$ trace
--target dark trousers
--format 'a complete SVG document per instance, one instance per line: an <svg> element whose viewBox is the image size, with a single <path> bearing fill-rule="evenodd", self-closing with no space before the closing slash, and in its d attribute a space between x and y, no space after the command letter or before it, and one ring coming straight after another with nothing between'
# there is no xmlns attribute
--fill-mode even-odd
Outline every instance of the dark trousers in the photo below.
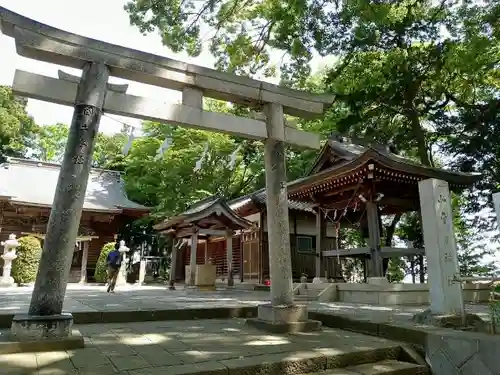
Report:
<svg viewBox="0 0 500 375"><path fill-rule="evenodd" d="M108 271L107 269L108 277L108 281L109 285L107 291L110 292L114 291L116 284L117 279L119 271L119 268L111 267L113 266L108 266Z"/></svg>

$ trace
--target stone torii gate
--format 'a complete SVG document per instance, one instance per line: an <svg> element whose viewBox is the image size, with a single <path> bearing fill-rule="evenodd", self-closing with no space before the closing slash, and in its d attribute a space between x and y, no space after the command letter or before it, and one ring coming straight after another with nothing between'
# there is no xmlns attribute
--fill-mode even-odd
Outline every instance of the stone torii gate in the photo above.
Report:
<svg viewBox="0 0 500 375"><path fill-rule="evenodd" d="M69 256L76 238L101 112L225 133L246 138L264 140L268 222L271 286L271 303L259 307L258 324L275 329L301 329L318 325L307 322L307 309L303 306L295 306L293 301L285 161L285 143L311 148L320 148L319 135L296 129L285 124L284 114L306 118L320 117L333 101L333 95L312 94L201 67L84 37L45 25L0 7L0 29L2 33L15 39L17 53L25 57L83 70L81 79L59 71L59 79L16 70L13 85L14 94L75 107L53 205L48 225L46 239L28 315L15 317L11 332L21 340L34 336L32 332L23 332L24 326L39 330L39 337L54 336L54 327L63 336L68 334L73 317L61 315L71 260ZM182 104L174 104L126 94L127 85L113 85L108 83L109 75L182 92ZM204 111L202 107L203 96L247 105L264 112L260 120Z"/></svg>

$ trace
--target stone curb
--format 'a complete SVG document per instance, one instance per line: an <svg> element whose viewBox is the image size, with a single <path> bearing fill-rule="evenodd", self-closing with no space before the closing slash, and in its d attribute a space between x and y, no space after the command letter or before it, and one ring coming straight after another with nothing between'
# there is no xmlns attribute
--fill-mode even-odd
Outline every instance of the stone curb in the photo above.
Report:
<svg viewBox="0 0 500 375"><path fill-rule="evenodd" d="M29 341L0 341L0 354L22 353L27 352L38 352L61 351L84 348L84 339L79 330L73 329L72 336L65 338L49 340Z"/></svg>
<svg viewBox="0 0 500 375"><path fill-rule="evenodd" d="M211 308L183 309L142 310L124 311L125 310L115 311L108 311L100 312L96 311L82 312L73 312L74 324L114 323L142 322L151 321L191 320L202 319L217 319L248 318L257 317L257 306L243 306L245 307ZM2 314L0 317L0 329L10 328L14 314Z"/></svg>
<svg viewBox="0 0 500 375"><path fill-rule="evenodd" d="M158 374L181 375L244 375L255 374L278 375L296 375L317 372L323 372L333 369L342 369L354 363L358 364L373 363L388 359L397 359L401 353L401 348L397 345L384 348L368 349L342 353L317 352L307 351L292 353L287 352L281 353L265 354L253 356L190 364L152 368L150 373L147 369L133 370L129 371L129 375L141 375L145 373Z"/></svg>
<svg viewBox="0 0 500 375"><path fill-rule="evenodd" d="M413 345L421 349L425 348L428 332L422 329L400 326L387 323L379 323L370 321L354 319L342 316L325 313L310 311L309 316L310 319L318 320L322 322L324 326L346 330L369 335L380 337Z"/></svg>

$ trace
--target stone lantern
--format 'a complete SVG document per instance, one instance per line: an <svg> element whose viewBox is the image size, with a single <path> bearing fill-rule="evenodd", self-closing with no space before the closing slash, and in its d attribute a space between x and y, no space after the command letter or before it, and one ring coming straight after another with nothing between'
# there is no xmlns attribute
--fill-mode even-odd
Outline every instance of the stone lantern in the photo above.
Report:
<svg viewBox="0 0 500 375"><path fill-rule="evenodd" d="M126 283L126 265L127 259L126 254L130 251L129 247L126 246L124 240L121 240L119 244L120 245L118 251L120 252L121 258L121 263L119 273L117 279L116 285L125 285Z"/></svg>
<svg viewBox="0 0 500 375"><path fill-rule="evenodd" d="M16 234L10 234L8 240L0 243L4 248L3 255L1 256L4 262L3 269L3 273L0 279L0 286L5 287L14 286L14 281L11 276L11 272L12 264L13 260L17 258L16 252L16 248L20 245L16 238Z"/></svg>

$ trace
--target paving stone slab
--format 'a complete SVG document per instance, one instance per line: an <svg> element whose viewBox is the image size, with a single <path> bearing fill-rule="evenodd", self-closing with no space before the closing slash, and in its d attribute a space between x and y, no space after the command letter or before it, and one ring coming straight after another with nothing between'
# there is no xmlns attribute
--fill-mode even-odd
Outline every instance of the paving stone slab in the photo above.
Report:
<svg viewBox="0 0 500 375"><path fill-rule="evenodd" d="M47 351L55 351L76 349L84 347L84 339L79 330L73 328L71 337L43 340L21 341L12 341L10 337L10 331L6 330L0 331L0 354Z"/></svg>
<svg viewBox="0 0 500 375"><path fill-rule="evenodd" d="M35 353L14 353L12 354L4 354L0 355L0 374L3 375L9 374L24 375L36 373L37 367L37 361Z"/></svg>
<svg viewBox="0 0 500 375"><path fill-rule="evenodd" d="M73 364L77 369L86 368L90 368L98 366L110 365L111 363L108 357L103 354L100 350L94 347L77 350L69 351L70 359Z"/></svg>
<svg viewBox="0 0 500 375"><path fill-rule="evenodd" d="M138 369L142 369L146 368L151 367L151 364L139 355L130 355L126 356L114 356L108 357L114 366L120 371L125 371Z"/></svg>

